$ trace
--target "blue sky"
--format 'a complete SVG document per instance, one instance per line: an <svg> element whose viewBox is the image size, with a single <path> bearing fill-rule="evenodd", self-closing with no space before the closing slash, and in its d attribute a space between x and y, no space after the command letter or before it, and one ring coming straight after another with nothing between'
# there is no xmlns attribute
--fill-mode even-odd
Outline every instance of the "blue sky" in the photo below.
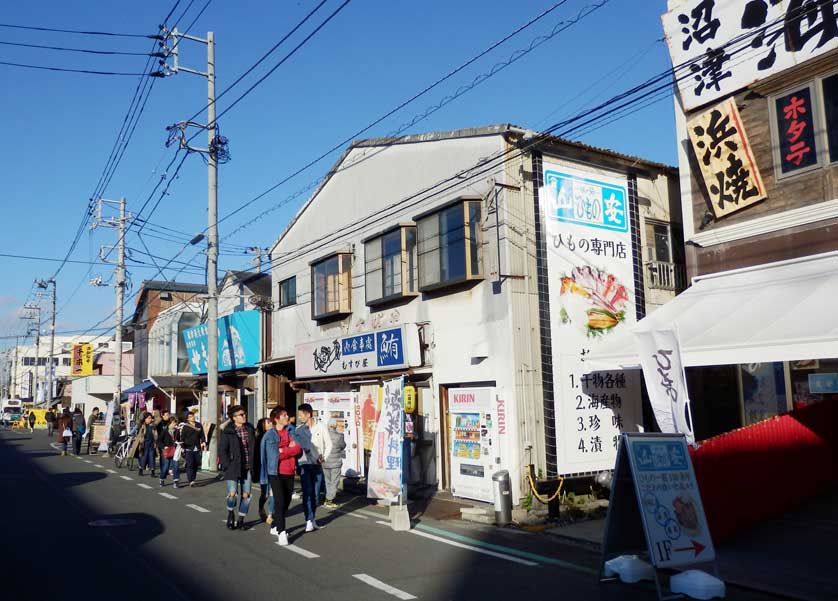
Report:
<svg viewBox="0 0 838 601"><path fill-rule="evenodd" d="M219 169L219 211L223 216L346 138L554 3L550 0L529 1L388 2L384 0L354 0L291 59L218 122L229 140L232 161ZM137 77L108 77L21 69L0 65L0 111L4 116L4 144L0 145L4 190L0 252L51 257L64 256L109 153L137 83ZM507 122L538 129L570 116L594 100L600 101L670 67L659 21L666 2L613 0L503 71L414 126L409 132L443 130ZM206 81L198 76L183 73L157 81L134 137L104 196L127 196L129 211L138 211L175 151L165 148L167 125L192 115L206 104ZM202 36L211 29L217 40L217 87L223 90L315 6L314 1L213 1L191 33ZM152 34L175 1L120 2L58 0L3 4L0 23ZM671 100L665 100L580 138L585 142L671 164L677 162ZM543 34L592 3L587 0L568 0L561 8L363 136L384 136ZM58 331L87 328L113 311L113 288L88 286L87 280L99 274L107 281L110 267L67 264L58 276ZM190 154L150 221L190 234L206 227L206 167L200 156ZM57 264L0 257L0 337L24 330L17 313L35 279L51 276ZM140 56L99 56L0 45L0 61L138 73L146 60ZM303 201L300 197L225 240L221 268L246 268L248 259L241 248L253 245L270 246ZM124 51L148 51L149 41L138 38L107 38L0 28L0 41ZM222 237L322 175L337 157L335 153L221 225ZM329 0L315 19L218 104L221 111L341 2ZM84 235L72 259L95 262L99 246L115 242L113 230L99 229ZM150 230L143 240L155 255L170 258L184 243L158 240ZM180 58L185 66L204 68L205 47L184 41ZM137 267L129 271L134 290L157 270ZM132 234L126 239L136 258L148 262L140 241ZM189 23L206 0L196 0L180 27ZM200 275L183 275L179 279L199 282ZM197 246L179 258L192 260ZM183 0L170 23L189 2Z"/></svg>

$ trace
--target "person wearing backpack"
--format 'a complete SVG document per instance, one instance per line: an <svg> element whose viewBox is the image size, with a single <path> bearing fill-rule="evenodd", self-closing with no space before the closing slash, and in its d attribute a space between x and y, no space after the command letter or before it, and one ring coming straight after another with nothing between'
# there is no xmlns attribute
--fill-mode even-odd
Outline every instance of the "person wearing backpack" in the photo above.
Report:
<svg viewBox="0 0 838 601"><path fill-rule="evenodd" d="M72 434L74 454L80 456L82 439L86 431L85 420L80 408L76 407L73 412L72 417Z"/></svg>

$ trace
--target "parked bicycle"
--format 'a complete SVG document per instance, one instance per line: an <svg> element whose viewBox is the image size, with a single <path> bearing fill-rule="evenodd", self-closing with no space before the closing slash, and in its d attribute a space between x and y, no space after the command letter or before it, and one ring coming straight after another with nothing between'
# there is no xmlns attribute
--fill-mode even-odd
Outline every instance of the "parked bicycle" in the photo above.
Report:
<svg viewBox="0 0 838 601"><path fill-rule="evenodd" d="M117 468L128 467L129 470L133 470L135 458L130 455L130 450L134 437L130 435L123 435L118 438L116 442L116 449L114 453L113 452L115 464Z"/></svg>

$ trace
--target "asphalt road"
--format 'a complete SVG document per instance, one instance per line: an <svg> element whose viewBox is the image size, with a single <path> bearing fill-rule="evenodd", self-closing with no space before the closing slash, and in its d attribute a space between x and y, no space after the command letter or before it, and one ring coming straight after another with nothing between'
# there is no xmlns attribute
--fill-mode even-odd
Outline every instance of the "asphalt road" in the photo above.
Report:
<svg viewBox="0 0 838 601"><path fill-rule="evenodd" d="M0 556L2 597L9 600L102 599L154 601L264 599L328 601L416 599L451 601L457 600L598 599L657 599L651 585L599 584L596 577L599 555L587 549L554 541L548 536L423 518L410 532L393 532L384 511L358 500L334 512L319 509L320 531L305 534L299 500L292 503L290 522L292 546L280 548L257 518L254 501L251 511L252 530L230 532L225 528L224 484L205 477L201 486L189 489L160 488L157 480L114 468L113 460L92 456L59 456L43 432L0 431L0 494L4 525ZM728 599L747 601L773 598L740 589L728 588Z"/></svg>

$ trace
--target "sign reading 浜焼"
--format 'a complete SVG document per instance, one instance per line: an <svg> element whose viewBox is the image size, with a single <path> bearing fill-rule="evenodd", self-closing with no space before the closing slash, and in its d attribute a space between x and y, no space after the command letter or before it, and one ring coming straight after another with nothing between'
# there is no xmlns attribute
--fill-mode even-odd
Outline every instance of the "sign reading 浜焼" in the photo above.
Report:
<svg viewBox="0 0 838 601"><path fill-rule="evenodd" d="M631 241L629 196L625 177L594 169L581 169L551 162L545 157L543 168L544 185L539 194L545 221L550 312L558 473L562 475L608 469L614 464L619 435L624 431L635 431L640 418L640 380L636 370L591 373L584 358L614 331L629 328L636 320L634 280L634 258Z"/></svg>
<svg viewBox="0 0 838 601"><path fill-rule="evenodd" d="M672 63L677 68L676 79L685 110L689 111L740 90L754 82L776 74L838 48L837 5L831 0L684 0L673 7L662 19Z"/></svg>
<svg viewBox="0 0 838 601"><path fill-rule="evenodd" d="M749 145L735 101L731 98L691 119L688 124L688 132L710 200L714 215L718 218L763 200L766 196L763 182Z"/></svg>
<svg viewBox="0 0 838 601"><path fill-rule="evenodd" d="M421 365L421 355L419 347L418 329L406 325L351 335L339 336L319 341L301 344L295 347L295 369L297 378L308 378L321 376L359 373L403 368Z"/></svg>
<svg viewBox="0 0 838 601"><path fill-rule="evenodd" d="M87 376L92 375L93 361L93 348L92 344L86 343L72 344L71 376Z"/></svg>

